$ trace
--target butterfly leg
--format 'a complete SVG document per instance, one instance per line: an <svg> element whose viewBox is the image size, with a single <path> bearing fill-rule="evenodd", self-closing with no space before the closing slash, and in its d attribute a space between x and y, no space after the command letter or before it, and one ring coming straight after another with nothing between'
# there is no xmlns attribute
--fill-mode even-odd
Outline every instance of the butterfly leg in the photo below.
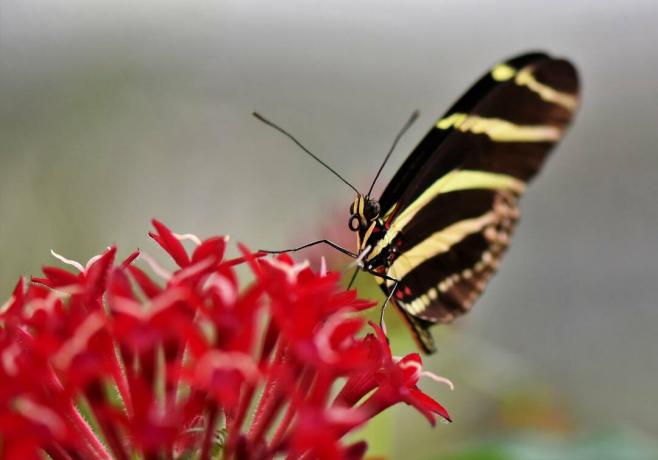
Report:
<svg viewBox="0 0 658 460"><path fill-rule="evenodd" d="M355 281L358 274L361 269L357 266L354 270L349 283L347 287L347 289L350 289Z"/></svg>
<svg viewBox="0 0 658 460"><path fill-rule="evenodd" d="M359 256L331 241L326 239L321 240L316 241L294 248L274 251L270 250L262 250L258 251L271 254L279 254L283 253L294 252L310 247L320 244L326 244L332 247L340 252L353 258L357 258Z"/></svg>
<svg viewBox="0 0 658 460"><path fill-rule="evenodd" d="M383 279L387 281L391 281L394 283L390 290L386 299L384 303L381 308L380 315L380 327L386 332L384 320L385 309L393 296L397 290L400 283L400 280L397 279L384 274L379 273L372 271L368 271L368 273Z"/></svg>
<svg viewBox="0 0 658 460"><path fill-rule="evenodd" d="M380 315L380 327L385 330L385 326L384 319L385 310L390 300L397 290L399 284L399 280L394 280L394 284L389 293L384 303L381 308Z"/></svg>

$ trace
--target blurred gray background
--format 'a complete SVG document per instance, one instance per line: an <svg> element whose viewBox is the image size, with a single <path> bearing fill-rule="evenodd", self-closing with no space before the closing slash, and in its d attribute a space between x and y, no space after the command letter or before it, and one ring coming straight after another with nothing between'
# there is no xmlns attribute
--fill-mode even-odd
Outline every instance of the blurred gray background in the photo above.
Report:
<svg viewBox="0 0 658 460"><path fill-rule="evenodd" d="M49 249L83 261L115 242L127 253L135 246L158 253L146 236L150 217L157 217L178 231L203 235L227 233L253 247L280 247L322 236L327 226L345 227L351 191L278 134L250 117L256 109L294 132L310 148L363 189L373 175L397 130L414 108L423 115L402 141L384 175L384 184L434 120L489 66L516 53L539 48L572 59L581 71L584 101L576 122L522 202L523 218L502 269L470 316L441 332L441 354L429 360L429 367L454 379L456 392L437 391L457 422L432 431L409 410L400 409L388 424L396 434L372 442L394 457L414 446L414 458L428 458L439 444L445 449L494 436L512 436L529 428L568 439L609 432L646 440L658 434L658 360L656 332L658 321L658 3L654 1L331 1L254 1L0 0L0 296L4 302L19 274L36 274L42 264L53 264ZM409 340L402 336L396 345L402 350Z"/></svg>

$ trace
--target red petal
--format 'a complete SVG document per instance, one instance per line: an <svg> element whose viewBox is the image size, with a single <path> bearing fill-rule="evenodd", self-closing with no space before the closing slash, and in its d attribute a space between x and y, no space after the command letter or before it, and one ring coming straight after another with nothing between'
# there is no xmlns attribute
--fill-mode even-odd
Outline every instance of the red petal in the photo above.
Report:
<svg viewBox="0 0 658 460"><path fill-rule="evenodd" d="M190 264L190 260L182 244L165 225L154 219L151 221L158 233L159 238L149 232L149 234L174 260L180 267L184 267Z"/></svg>
<svg viewBox="0 0 658 460"><path fill-rule="evenodd" d="M402 371L403 377L405 384L411 386L416 384L420 378L422 369L422 359L418 353L411 353L402 358L397 364L399 369Z"/></svg>
<svg viewBox="0 0 658 460"><path fill-rule="evenodd" d="M121 264L122 267L124 268L132 264L132 263L140 254L140 250L134 250L129 256L125 258Z"/></svg>
<svg viewBox="0 0 658 460"><path fill-rule="evenodd" d="M334 404L340 407L352 407L365 396L370 392L377 387L377 382L372 372L365 372L353 371L350 375L339 393L334 400Z"/></svg>
<svg viewBox="0 0 658 460"><path fill-rule="evenodd" d="M244 244L238 242L238 248L243 255L240 262L244 261L248 263L253 272L257 275L261 274L261 270L259 266L256 262L257 258L263 257L261 251L255 254L250 251Z"/></svg>
<svg viewBox="0 0 658 460"><path fill-rule="evenodd" d="M25 277L21 276L16 284L12 294L16 302L22 302L24 297L25 289L25 283L24 278Z"/></svg>
<svg viewBox="0 0 658 460"><path fill-rule="evenodd" d="M192 257L192 262L198 262L204 259L211 257L218 262L222 260L224 255L227 239L226 237L213 237L205 240L195 250Z"/></svg>
<svg viewBox="0 0 658 460"><path fill-rule="evenodd" d="M392 353L388 339L382 329L372 321L368 321L368 324L372 327L375 332L376 338L380 346L381 351L383 351L388 360L392 360Z"/></svg>
<svg viewBox="0 0 658 460"><path fill-rule="evenodd" d="M21 276L18 281L12 293L13 300L10 304L12 309L22 309L24 305L25 299L25 281L23 276ZM10 310L9 309L4 312L0 312L0 316Z"/></svg>
<svg viewBox="0 0 658 460"><path fill-rule="evenodd" d="M357 311L362 311L371 308L379 303L376 301L370 301L361 299L357 299L357 294L356 290L347 291L341 292L336 293L333 298L334 302L345 305L349 305L350 310ZM328 274L332 276L332 273Z"/></svg>
<svg viewBox="0 0 658 460"><path fill-rule="evenodd" d="M132 265L128 267L128 269L135 280L139 285L142 290L147 297L152 298L158 295L162 290L156 283L149 278L147 274L137 267Z"/></svg>
<svg viewBox="0 0 658 460"><path fill-rule="evenodd" d="M116 247L114 245L109 249L86 270L85 276L85 280L87 291L91 298L95 298L101 295L105 289L105 283L109 269L113 263L116 252Z"/></svg>
<svg viewBox="0 0 658 460"><path fill-rule="evenodd" d="M291 266L295 265L295 263L291 256L287 253L277 254L276 259L279 261L286 263L286 264Z"/></svg>
<svg viewBox="0 0 658 460"><path fill-rule="evenodd" d="M63 269L57 267L53 267L45 266L42 270L45 275L50 281L49 285L53 287L58 287L65 286L78 283L80 280L79 276Z"/></svg>
<svg viewBox="0 0 658 460"><path fill-rule="evenodd" d="M349 460L358 460L364 458L365 455L368 448L368 443L364 441L360 441L351 445L346 448L343 454L344 459Z"/></svg>
<svg viewBox="0 0 658 460"><path fill-rule="evenodd" d="M331 334L331 344L333 348L339 348L344 342L352 337L361 330L365 321L361 318L350 318L343 321L335 327Z"/></svg>
<svg viewBox="0 0 658 460"><path fill-rule="evenodd" d="M425 414L433 425L434 423L433 418L428 417L425 411L432 413L436 413L448 421L452 422L450 415L443 406L417 388L411 388L408 403L411 404Z"/></svg>
<svg viewBox="0 0 658 460"><path fill-rule="evenodd" d="M133 299L133 294L130 282L124 271L119 269L115 269L112 274L109 285L108 289L108 293L118 296L130 298Z"/></svg>
<svg viewBox="0 0 658 460"><path fill-rule="evenodd" d="M54 287L51 282L48 278L36 277L32 276L30 279L31 282L34 283L46 286L50 288Z"/></svg>

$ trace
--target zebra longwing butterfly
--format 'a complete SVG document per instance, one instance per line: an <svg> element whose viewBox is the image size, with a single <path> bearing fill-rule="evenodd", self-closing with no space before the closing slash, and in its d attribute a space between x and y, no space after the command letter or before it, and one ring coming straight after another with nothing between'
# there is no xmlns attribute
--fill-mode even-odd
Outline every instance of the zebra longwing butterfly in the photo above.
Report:
<svg viewBox="0 0 658 460"><path fill-rule="evenodd" d="M388 299L396 305L410 326L423 350L431 354L436 348L428 328L434 324L447 323L471 309L495 271L506 248L519 216L517 204L528 182L537 174L550 150L562 136L578 105L578 78L574 65L563 59L556 59L539 52L521 55L495 66L471 87L435 124L412 152L390 182L378 200L371 197L372 185L368 193L362 194L293 138L298 144L356 191L357 195L350 208L349 227L356 235L358 250L354 253L326 240L317 241L292 250L320 243L326 243L357 259L359 268L374 275ZM397 137L386 160L402 134L413 120L414 116ZM261 119L291 137L288 133L257 115Z"/></svg>

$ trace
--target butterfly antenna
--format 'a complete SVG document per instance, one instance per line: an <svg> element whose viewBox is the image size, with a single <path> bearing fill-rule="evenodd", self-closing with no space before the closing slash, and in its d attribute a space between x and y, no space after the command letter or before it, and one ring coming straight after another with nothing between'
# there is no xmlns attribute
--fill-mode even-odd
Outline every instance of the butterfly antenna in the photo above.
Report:
<svg viewBox="0 0 658 460"><path fill-rule="evenodd" d="M388 152L377 173L374 179L366 196L369 197L373 189L375 184L383 169L394 150L400 139L411 126L415 122L419 115L419 111L417 110L412 113L410 117L403 126L395 138L393 143Z"/></svg>
<svg viewBox="0 0 658 460"><path fill-rule="evenodd" d="M253 111L253 116L262 122L278 131L286 136L294 142L298 146L304 151L336 176L353 190L359 195L360 195L359 191L345 179L332 168L314 154L303 145L292 135L279 126L275 124L258 113Z"/></svg>

